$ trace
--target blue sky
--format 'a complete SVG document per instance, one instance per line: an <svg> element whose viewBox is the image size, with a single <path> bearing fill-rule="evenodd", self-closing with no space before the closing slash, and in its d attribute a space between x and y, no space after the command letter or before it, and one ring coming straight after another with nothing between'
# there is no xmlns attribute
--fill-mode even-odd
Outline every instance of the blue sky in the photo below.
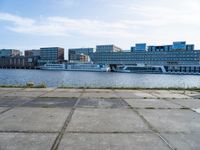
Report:
<svg viewBox="0 0 200 150"><path fill-rule="evenodd" d="M170 44L174 41L186 40L189 43L194 43L196 48L200 48L200 22L199 18L200 10L200 0L0 0L0 32L1 36L0 41L0 48L31 49L49 46L58 46L63 47L66 49L76 47L95 47L96 44L114 44L124 49L128 49L137 42L146 42L150 45L166 44Z"/></svg>

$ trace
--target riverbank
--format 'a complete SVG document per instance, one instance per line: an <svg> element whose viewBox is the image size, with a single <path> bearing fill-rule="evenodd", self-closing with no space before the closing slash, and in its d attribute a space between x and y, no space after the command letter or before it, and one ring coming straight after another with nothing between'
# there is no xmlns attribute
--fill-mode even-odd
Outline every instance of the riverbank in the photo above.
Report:
<svg viewBox="0 0 200 150"><path fill-rule="evenodd" d="M56 88L61 89L97 89L118 90L169 90L186 91L200 91L200 88L198 87L185 88L179 87L172 87L162 88L164 87L156 88L150 88L134 87L87 87L89 86L84 87L80 87L66 86L62 85ZM0 88L32 88L32 89L36 88L40 89L44 88L48 88L46 84L45 83L41 83L36 85L33 83L26 83L28 84L20 85L0 85Z"/></svg>
<svg viewBox="0 0 200 150"><path fill-rule="evenodd" d="M14 148L22 150L33 149L38 150L43 149L74 150L85 149L89 150L100 149L111 149L119 150L124 149L128 150L137 149L145 150L150 149L158 150L177 149L177 150L196 149L200 147L199 141L200 135L200 116L199 112L200 104L200 92L192 90L146 90L139 89L135 90L115 89L80 89L40 88L0 88L0 149L10 150Z"/></svg>

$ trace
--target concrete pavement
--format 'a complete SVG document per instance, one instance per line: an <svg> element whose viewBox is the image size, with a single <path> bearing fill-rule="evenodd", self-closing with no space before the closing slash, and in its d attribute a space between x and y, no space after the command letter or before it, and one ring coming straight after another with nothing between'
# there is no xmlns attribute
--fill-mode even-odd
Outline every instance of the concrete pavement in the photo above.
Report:
<svg viewBox="0 0 200 150"><path fill-rule="evenodd" d="M200 92L196 91L153 90L118 90L96 89L56 89L50 88L44 89L0 88L0 150L91 150L150 150L148 149L159 150L171 149L178 150L200 150Z"/></svg>

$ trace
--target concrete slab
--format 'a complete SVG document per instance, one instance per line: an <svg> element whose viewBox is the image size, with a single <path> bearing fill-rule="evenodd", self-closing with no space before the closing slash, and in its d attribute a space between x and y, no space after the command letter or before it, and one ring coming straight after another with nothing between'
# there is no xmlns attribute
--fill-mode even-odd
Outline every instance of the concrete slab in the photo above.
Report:
<svg viewBox="0 0 200 150"><path fill-rule="evenodd" d="M39 132L39 131L43 132L47 132L60 131L60 130L64 123L70 111L70 109L55 108L27 108L22 107L18 108L15 108L0 115L0 131L35 131Z"/></svg>
<svg viewBox="0 0 200 150"><path fill-rule="evenodd" d="M194 93L190 94L185 94L191 97L192 98L196 99L200 99L200 93Z"/></svg>
<svg viewBox="0 0 200 150"><path fill-rule="evenodd" d="M164 142L154 134L140 134L142 133L134 134L79 134L81 133L73 134L68 133L64 135L63 139L62 139L59 147L58 150L108 150L147 150L151 149L156 150L168 150L168 148Z"/></svg>
<svg viewBox="0 0 200 150"><path fill-rule="evenodd" d="M135 113L132 110L128 109L87 109L80 108L76 109L71 121L67 129L69 131L74 131L93 132L131 132L149 131L148 127L144 124L143 120Z"/></svg>
<svg viewBox="0 0 200 150"><path fill-rule="evenodd" d="M121 92L116 92L116 95L119 95L117 96L124 99L126 98L135 99L133 98L137 99L141 97L135 94L136 93L129 91L131 92L125 92L119 91Z"/></svg>
<svg viewBox="0 0 200 150"><path fill-rule="evenodd" d="M182 105L182 106L194 109L196 108L200 108L200 99L170 99L169 101Z"/></svg>
<svg viewBox="0 0 200 150"><path fill-rule="evenodd" d="M174 104L164 100L158 99L125 99L125 101L133 107L136 108L148 108L146 109L150 108L148 109L152 108L150 109L157 108L181 108L181 106Z"/></svg>
<svg viewBox="0 0 200 150"><path fill-rule="evenodd" d="M161 94L169 94L174 93L172 91L168 90L155 90L149 89L151 90L140 90L140 92L149 93L150 94L154 93Z"/></svg>
<svg viewBox="0 0 200 150"><path fill-rule="evenodd" d="M47 92L40 92L28 91L30 92L26 91L28 92L20 91L16 91L18 92L13 92L2 95L8 97L9 97L13 96L11 97L37 97Z"/></svg>
<svg viewBox="0 0 200 150"><path fill-rule="evenodd" d="M137 92L139 93L135 93L135 95L141 98L147 98L152 99L157 97L153 95L152 95L149 93L141 92Z"/></svg>
<svg viewBox="0 0 200 150"><path fill-rule="evenodd" d="M120 97L115 94L113 93L102 92L98 93L94 92L89 92L91 93L84 92L82 96L82 98L118 98Z"/></svg>
<svg viewBox="0 0 200 150"><path fill-rule="evenodd" d="M200 115L200 108L196 109L192 109L193 111L199 113Z"/></svg>
<svg viewBox="0 0 200 150"><path fill-rule="evenodd" d="M171 92L177 94L184 94L188 91L186 90L168 90Z"/></svg>
<svg viewBox="0 0 200 150"><path fill-rule="evenodd" d="M40 97L63 97L72 98L76 98L80 97L81 93L69 92L52 92L45 94Z"/></svg>
<svg viewBox="0 0 200 150"><path fill-rule="evenodd" d="M116 89L112 91L115 91L113 92L120 93L129 93L142 92L140 90L136 90L126 89Z"/></svg>
<svg viewBox="0 0 200 150"><path fill-rule="evenodd" d="M0 150L45 150L50 149L53 144L54 141L57 135L58 134L52 134L48 133L44 134L40 133L4 133L0 133Z"/></svg>
<svg viewBox="0 0 200 150"><path fill-rule="evenodd" d="M188 96L183 94L177 94L173 93L169 94L161 93L157 94L159 93L151 93L158 98L165 98L165 99L169 98L174 99L172 98L177 99L185 99L192 98Z"/></svg>
<svg viewBox="0 0 200 150"><path fill-rule="evenodd" d="M8 107L0 107L0 113L8 109Z"/></svg>
<svg viewBox="0 0 200 150"><path fill-rule="evenodd" d="M124 101L119 99L99 99L93 98L89 98L87 99L80 99L80 100L77 106L80 107L84 107L88 108L86 107L101 108L129 108L128 104Z"/></svg>
<svg viewBox="0 0 200 150"><path fill-rule="evenodd" d="M7 91L12 92L21 91L25 88L0 88L0 91Z"/></svg>
<svg viewBox="0 0 200 150"><path fill-rule="evenodd" d="M169 90L146 90L147 93L151 93L164 94L174 94L174 92ZM143 91L143 90L142 89L142 91Z"/></svg>
<svg viewBox="0 0 200 150"><path fill-rule="evenodd" d="M9 93L9 91L0 91L0 96L4 96L2 95Z"/></svg>
<svg viewBox="0 0 200 150"><path fill-rule="evenodd" d="M182 133L170 134L163 134L163 135L168 142L169 140L170 145L171 145L175 148L173 149L180 150L199 150L200 146L200 133L198 132L199 133L195 132L197 133L186 134Z"/></svg>
<svg viewBox="0 0 200 150"><path fill-rule="evenodd" d="M84 92L90 93L89 92L93 93L96 92L97 93L102 92L109 93L113 93L113 90L109 89L84 89Z"/></svg>
<svg viewBox="0 0 200 150"><path fill-rule="evenodd" d="M43 107L47 108L52 107L73 107L75 104L77 100L76 98L38 98L34 99L34 100L24 104L23 106L30 107Z"/></svg>
<svg viewBox="0 0 200 150"><path fill-rule="evenodd" d="M165 109L155 109L149 110L145 109L145 110L140 109L139 112L155 129L161 132L199 132L200 130L200 115L190 110L179 110L173 109L169 110Z"/></svg>
<svg viewBox="0 0 200 150"><path fill-rule="evenodd" d="M47 92L55 90L55 88L26 88L21 91L30 92Z"/></svg>
<svg viewBox="0 0 200 150"><path fill-rule="evenodd" d="M27 97L0 97L0 107L12 107L21 105L30 101L34 99L33 98Z"/></svg>
<svg viewBox="0 0 200 150"><path fill-rule="evenodd" d="M76 92L80 93L83 92L83 89L77 89L73 88L75 89L71 88L73 89L69 88L71 89L65 88L67 89L58 88L57 89L56 88L54 92L70 92L68 93L72 92Z"/></svg>

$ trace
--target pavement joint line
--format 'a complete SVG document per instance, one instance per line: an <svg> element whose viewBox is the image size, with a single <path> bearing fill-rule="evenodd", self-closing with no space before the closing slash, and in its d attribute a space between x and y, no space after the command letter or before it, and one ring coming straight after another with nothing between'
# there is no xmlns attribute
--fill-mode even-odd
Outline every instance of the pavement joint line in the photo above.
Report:
<svg viewBox="0 0 200 150"><path fill-rule="evenodd" d="M0 111L0 115L14 108L15 107L11 107L1 112Z"/></svg>
<svg viewBox="0 0 200 150"><path fill-rule="evenodd" d="M199 116L200 114L200 113L199 113L195 111L189 107L184 106L180 104L169 100L170 99L164 99L167 101L180 106L183 107L178 109L183 110L189 110L198 114Z"/></svg>
<svg viewBox="0 0 200 150"><path fill-rule="evenodd" d="M159 97L151 93L151 89L149 92L145 92L147 93L155 97L157 98L155 99L159 99ZM139 90L140 92L144 92L144 90L140 89ZM140 98L143 99L145 98Z"/></svg>
<svg viewBox="0 0 200 150"><path fill-rule="evenodd" d="M130 106L123 106L115 107L111 107L107 106L105 107L99 106L101 107L97 106L86 106L88 105L82 106L78 105L77 108L91 109L132 109L128 107Z"/></svg>
<svg viewBox="0 0 200 150"><path fill-rule="evenodd" d="M65 121L61 130L55 140L50 150L57 150L59 146L63 136L70 122L75 111L76 107L80 100L82 95L83 95L84 91L83 89L83 93L82 91L78 99L74 105L71 109L71 110Z"/></svg>
<svg viewBox="0 0 200 150"><path fill-rule="evenodd" d="M11 130L13 131L9 130L11 131L7 130L0 130L0 133L31 133L29 134L36 133L59 133L59 131L23 131Z"/></svg>
<svg viewBox="0 0 200 150"><path fill-rule="evenodd" d="M166 145L167 143L167 145L171 150L175 150L164 137L163 137L158 133L156 133L157 136L161 138L164 142Z"/></svg>
<svg viewBox="0 0 200 150"><path fill-rule="evenodd" d="M191 98L193 98L193 97L185 93L185 91L186 91L188 90L183 90L183 93L178 93L186 96L187 96ZM171 91L172 93L177 94L175 91Z"/></svg>
<svg viewBox="0 0 200 150"><path fill-rule="evenodd" d="M144 117L144 116L139 113L136 109L133 108L135 107L133 107L127 102L123 99L122 100L128 104L126 105L130 105L129 106L132 110L134 112L139 116L148 127L151 131L157 135L168 147L169 148L172 150L174 150L174 148L172 148L172 146L167 142L165 138L160 135L159 131L152 126Z"/></svg>
<svg viewBox="0 0 200 150"><path fill-rule="evenodd" d="M57 88L53 88L52 90L45 92L42 94L36 97L39 98L44 95L55 91Z"/></svg>
<svg viewBox="0 0 200 150"><path fill-rule="evenodd" d="M133 131L129 132L123 132L121 131L117 132L119 131L109 132L97 132L93 131L95 132L91 131L67 131L67 133L76 134L78 133L83 134L136 134L145 133L152 134L155 132L149 131L138 131L140 132L135 131L131 132Z"/></svg>
<svg viewBox="0 0 200 150"><path fill-rule="evenodd" d="M17 91L7 91L7 92L2 94L1 96L6 97L8 97L3 95L9 94L15 92L19 92ZM23 91L25 88L22 88Z"/></svg>
<svg viewBox="0 0 200 150"><path fill-rule="evenodd" d="M29 101L25 102L21 104L16 105L5 110L1 112L0 111L0 115L8 111L17 107L19 107L25 104L26 103L30 102L36 99L34 98Z"/></svg>

